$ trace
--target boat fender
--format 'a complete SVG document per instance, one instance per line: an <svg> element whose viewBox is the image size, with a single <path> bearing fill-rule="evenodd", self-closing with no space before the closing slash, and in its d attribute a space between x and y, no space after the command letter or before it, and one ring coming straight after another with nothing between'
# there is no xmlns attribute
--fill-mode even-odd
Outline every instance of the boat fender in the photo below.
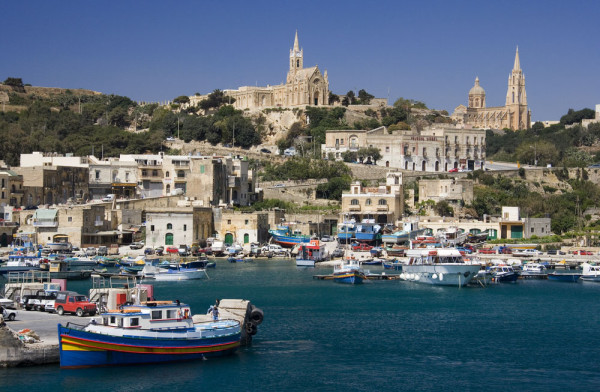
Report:
<svg viewBox="0 0 600 392"><path fill-rule="evenodd" d="M257 332L257 327L256 325L252 325L251 331L248 333L251 335L255 335Z"/></svg>
<svg viewBox="0 0 600 392"><path fill-rule="evenodd" d="M416 281L420 280L420 276L417 274L415 274L415 279Z"/></svg>
<svg viewBox="0 0 600 392"><path fill-rule="evenodd" d="M264 314L262 310L253 305L252 304L252 309L250 314L250 318L253 324L258 325L262 323L264 318Z"/></svg>
<svg viewBox="0 0 600 392"><path fill-rule="evenodd" d="M465 279L466 278L470 275L470 271L466 271L464 274Z"/></svg>
<svg viewBox="0 0 600 392"><path fill-rule="evenodd" d="M407 279L405 274L403 273L401 273L400 276L401 279L406 280Z"/></svg>
<svg viewBox="0 0 600 392"><path fill-rule="evenodd" d="M437 279L438 275L437 277L437 274L434 273L432 276L432 279Z"/></svg>
<svg viewBox="0 0 600 392"><path fill-rule="evenodd" d="M444 276L441 272L439 275L439 280L442 281L443 281Z"/></svg>

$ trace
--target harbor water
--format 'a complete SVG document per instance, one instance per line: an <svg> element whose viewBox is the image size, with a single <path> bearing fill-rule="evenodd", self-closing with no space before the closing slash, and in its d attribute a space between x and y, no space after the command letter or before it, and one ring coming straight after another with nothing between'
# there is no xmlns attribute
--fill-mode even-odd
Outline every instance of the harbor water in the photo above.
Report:
<svg viewBox="0 0 600 392"><path fill-rule="evenodd" d="M531 391L600 390L600 335L598 331L600 312L600 283L563 283L544 280L466 288L438 287L400 281L373 281L360 285L347 285L312 279L313 274L331 272L328 268L298 269L291 260L269 260L232 264L220 259L215 270L209 270L209 280L154 283L157 299L177 299L190 304L195 313L204 312L218 298L247 298L264 310L265 318L251 346L242 348L233 356L200 361L154 365L77 369L60 369L58 364L27 368L0 369L0 388L7 391L185 391L259 391L331 391L466 390ZM69 289L87 293L89 282L69 282Z"/></svg>

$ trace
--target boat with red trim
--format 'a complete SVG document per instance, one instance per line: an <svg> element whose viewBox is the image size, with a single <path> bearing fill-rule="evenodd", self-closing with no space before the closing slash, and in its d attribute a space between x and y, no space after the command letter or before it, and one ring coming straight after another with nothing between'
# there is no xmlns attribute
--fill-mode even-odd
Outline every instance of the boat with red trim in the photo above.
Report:
<svg viewBox="0 0 600 392"><path fill-rule="evenodd" d="M153 363L201 359L233 353L240 346L241 332L240 322L233 320L219 320L194 324L189 306L178 301L149 301L138 304L122 306L120 309L107 311L94 318L86 325L78 325L70 322L65 326L58 324L58 331L60 358L60 366L64 368Z"/></svg>

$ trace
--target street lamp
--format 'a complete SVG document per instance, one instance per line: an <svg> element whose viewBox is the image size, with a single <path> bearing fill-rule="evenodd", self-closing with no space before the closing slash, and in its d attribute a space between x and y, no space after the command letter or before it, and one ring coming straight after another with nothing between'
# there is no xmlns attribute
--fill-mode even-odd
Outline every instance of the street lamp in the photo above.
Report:
<svg viewBox="0 0 600 392"><path fill-rule="evenodd" d="M537 143L533 143L535 144L533 146L529 145L531 146L529 147L534 149L534 166L537 166Z"/></svg>

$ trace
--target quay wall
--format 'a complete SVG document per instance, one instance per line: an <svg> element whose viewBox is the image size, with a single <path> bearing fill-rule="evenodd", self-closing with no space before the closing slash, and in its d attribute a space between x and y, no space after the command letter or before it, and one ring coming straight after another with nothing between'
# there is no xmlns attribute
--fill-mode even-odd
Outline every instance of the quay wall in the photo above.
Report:
<svg viewBox="0 0 600 392"><path fill-rule="evenodd" d="M0 327L0 367L11 367L41 365L60 362L58 344L38 343L30 344L26 344L20 341L8 327Z"/></svg>

